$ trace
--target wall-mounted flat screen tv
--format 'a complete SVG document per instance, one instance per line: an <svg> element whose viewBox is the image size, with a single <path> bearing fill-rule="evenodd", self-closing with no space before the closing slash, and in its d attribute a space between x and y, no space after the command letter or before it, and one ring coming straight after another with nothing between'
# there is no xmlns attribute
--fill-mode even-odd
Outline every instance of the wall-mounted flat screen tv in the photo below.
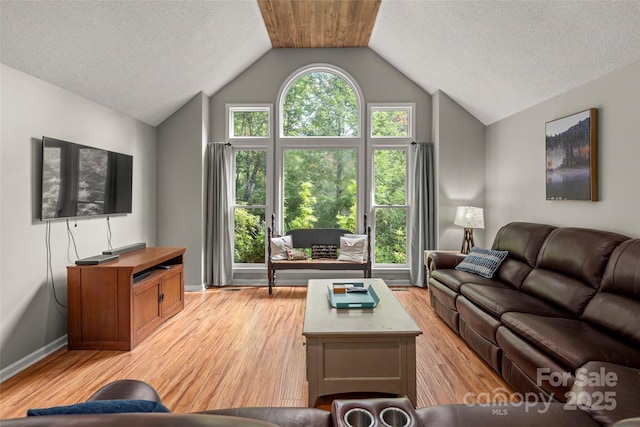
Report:
<svg viewBox="0 0 640 427"><path fill-rule="evenodd" d="M41 217L43 221L59 218L81 217L99 215L124 214L132 212L132 172L133 160L132 156L60 140L44 136L42 140L42 154Z"/></svg>

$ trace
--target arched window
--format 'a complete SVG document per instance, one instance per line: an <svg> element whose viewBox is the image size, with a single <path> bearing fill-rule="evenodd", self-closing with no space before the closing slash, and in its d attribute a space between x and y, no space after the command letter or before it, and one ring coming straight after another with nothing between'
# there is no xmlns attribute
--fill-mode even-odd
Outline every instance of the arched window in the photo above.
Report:
<svg viewBox="0 0 640 427"><path fill-rule="evenodd" d="M293 73L284 83L278 100L279 134L276 140L277 166L276 175L281 183L277 196L276 214L284 230L303 227L330 228L339 227L357 232L361 230L364 204L364 140L361 93L354 80L344 71L332 66L315 64L303 68Z"/></svg>
<svg viewBox="0 0 640 427"><path fill-rule="evenodd" d="M304 69L293 75L284 89L280 104L280 136L285 137L301 138L308 137L360 137L360 101L358 93L350 78L344 73L336 69L325 66L313 66L309 69Z"/></svg>

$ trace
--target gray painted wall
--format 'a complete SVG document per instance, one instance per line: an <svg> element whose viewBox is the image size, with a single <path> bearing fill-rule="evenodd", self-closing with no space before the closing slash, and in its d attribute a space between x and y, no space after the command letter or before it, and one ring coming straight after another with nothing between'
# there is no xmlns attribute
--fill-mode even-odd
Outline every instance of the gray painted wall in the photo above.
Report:
<svg viewBox="0 0 640 427"><path fill-rule="evenodd" d="M487 129L487 163L486 170L487 196L485 217L487 237L491 242L500 226L512 221L529 221L564 226L580 226L615 231L634 237L640 236L640 201L638 185L640 181L640 169L638 165L640 152L640 61L609 74L491 125ZM589 108L598 108L598 167L600 202L573 201L547 201L545 190L545 123Z"/></svg>
<svg viewBox="0 0 640 427"><path fill-rule="evenodd" d="M157 206L157 240L159 246L185 246L187 250L185 257L185 287L190 290L202 289L204 267L203 262L204 234L204 187L205 179L204 154L209 137L209 98L201 91L161 124L157 127L157 181L158 185Z"/></svg>
<svg viewBox="0 0 640 427"><path fill-rule="evenodd" d="M112 246L117 247L139 242L155 245L156 205L155 128L9 67L1 65L1 104L0 195L0 367L3 377L10 375L15 367L37 360L49 348L66 344L67 310L55 304L51 283L47 282L45 236L46 225L38 219L40 142L43 135L133 155L133 214L110 217ZM57 297L65 305L67 300L66 267L75 261L74 249L70 249L65 220L51 221L51 262ZM99 254L108 247L106 218L70 220L80 258Z"/></svg>
<svg viewBox="0 0 640 427"><path fill-rule="evenodd" d="M245 71L213 96L211 102L211 129L214 140L222 141L226 140L225 129L225 103L247 103L251 102L276 104L278 93L287 78L294 72L304 66L317 63L331 64L343 69L355 79L363 93L365 103L376 102L415 102L418 114L416 132L418 141L431 141L431 96L371 50L367 48L349 48L345 49L272 49Z"/></svg>
<svg viewBox="0 0 640 427"><path fill-rule="evenodd" d="M457 206L467 205L485 208L485 130L485 126L442 91L438 91L433 96L433 139L436 149L437 213L438 249L449 250L460 250L463 236L463 229L453 224ZM474 229L474 245L482 247L486 246L484 229Z"/></svg>

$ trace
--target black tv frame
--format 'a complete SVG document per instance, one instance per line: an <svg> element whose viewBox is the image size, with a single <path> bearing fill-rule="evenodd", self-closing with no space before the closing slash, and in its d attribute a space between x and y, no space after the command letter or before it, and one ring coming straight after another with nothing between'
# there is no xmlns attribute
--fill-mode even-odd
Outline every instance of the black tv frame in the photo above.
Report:
<svg viewBox="0 0 640 427"><path fill-rule="evenodd" d="M41 145L39 215L41 221L75 218L110 216L132 213L133 156L112 151L49 137L43 136ZM92 168L86 164L92 156L98 160L98 168ZM57 174L50 171L57 167ZM81 199L81 194L85 194L86 199ZM92 174L92 170L98 173Z"/></svg>

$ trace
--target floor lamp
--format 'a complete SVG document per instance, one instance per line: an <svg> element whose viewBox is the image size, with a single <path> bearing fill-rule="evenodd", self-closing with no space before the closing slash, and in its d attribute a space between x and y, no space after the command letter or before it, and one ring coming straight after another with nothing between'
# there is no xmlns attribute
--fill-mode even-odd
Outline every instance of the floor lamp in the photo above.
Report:
<svg viewBox="0 0 640 427"><path fill-rule="evenodd" d="M473 234L473 228L484 228L483 208L467 206L458 206L456 212L454 224L459 226L464 227L464 235L461 249L461 253L468 254L474 245Z"/></svg>

